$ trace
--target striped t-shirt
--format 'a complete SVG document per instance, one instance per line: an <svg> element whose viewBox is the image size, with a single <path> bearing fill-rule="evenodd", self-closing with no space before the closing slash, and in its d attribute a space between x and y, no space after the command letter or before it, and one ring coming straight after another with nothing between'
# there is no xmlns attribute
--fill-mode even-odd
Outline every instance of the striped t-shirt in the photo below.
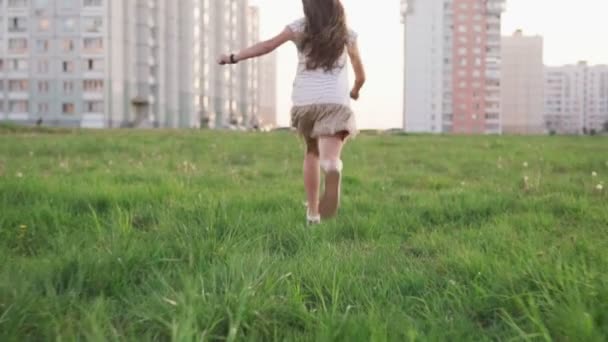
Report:
<svg viewBox="0 0 608 342"><path fill-rule="evenodd" d="M345 48L343 55L337 63L338 67L328 72L323 69L307 70L306 65L306 56L302 51L298 50L298 56L299 60L297 74L293 86L292 100L294 106L300 106L316 104L338 104L350 106L350 87L347 66L347 52ZM306 23L306 19L302 18L287 26L292 32L296 33L296 37L304 32ZM348 44L355 44L358 35L353 31L349 29Z"/></svg>

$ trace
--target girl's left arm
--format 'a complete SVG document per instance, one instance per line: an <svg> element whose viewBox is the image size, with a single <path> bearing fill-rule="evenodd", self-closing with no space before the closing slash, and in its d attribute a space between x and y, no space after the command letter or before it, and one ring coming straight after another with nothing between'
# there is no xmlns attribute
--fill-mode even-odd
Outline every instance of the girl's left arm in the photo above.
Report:
<svg viewBox="0 0 608 342"><path fill-rule="evenodd" d="M285 28L281 33L273 38L256 44L244 49L239 52L234 54L234 60L231 61L231 55L224 54L219 57L218 62L221 65L231 64L268 54L273 51L286 42L294 39L294 32L288 28Z"/></svg>

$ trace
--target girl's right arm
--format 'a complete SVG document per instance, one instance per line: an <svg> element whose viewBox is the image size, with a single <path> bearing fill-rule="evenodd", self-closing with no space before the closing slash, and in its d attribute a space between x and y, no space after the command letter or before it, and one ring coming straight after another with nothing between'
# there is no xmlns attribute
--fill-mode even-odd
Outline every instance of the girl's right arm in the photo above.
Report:
<svg viewBox="0 0 608 342"><path fill-rule="evenodd" d="M355 83L350 95L353 100L358 100L360 91L366 81L366 77L364 68L361 59L357 43L356 42L347 45L347 50L355 75Z"/></svg>
<svg viewBox="0 0 608 342"><path fill-rule="evenodd" d="M252 58L261 56L269 53L273 51L280 46L286 42L293 39L294 34L289 28L285 28L280 34L271 39L261 42L242 50L234 55L235 62L238 62ZM230 55L225 54L219 57L218 63L221 65L231 64Z"/></svg>

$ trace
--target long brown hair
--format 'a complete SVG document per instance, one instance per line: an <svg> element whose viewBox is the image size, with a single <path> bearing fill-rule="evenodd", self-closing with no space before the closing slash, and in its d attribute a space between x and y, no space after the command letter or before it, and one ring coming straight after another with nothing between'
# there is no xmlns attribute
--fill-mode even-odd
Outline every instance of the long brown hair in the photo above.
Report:
<svg viewBox="0 0 608 342"><path fill-rule="evenodd" d="M306 23L303 37L300 46L301 50L307 55L306 69L313 70L321 68L327 71L340 67L338 63L344 52L348 39L348 33L345 10L339 0L302 0L306 19Z"/></svg>

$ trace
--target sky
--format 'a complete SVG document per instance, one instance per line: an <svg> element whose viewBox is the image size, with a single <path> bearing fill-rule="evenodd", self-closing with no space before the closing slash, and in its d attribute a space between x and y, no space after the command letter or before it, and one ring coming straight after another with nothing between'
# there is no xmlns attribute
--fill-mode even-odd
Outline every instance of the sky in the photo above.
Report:
<svg viewBox="0 0 608 342"><path fill-rule="evenodd" d="M359 46L367 75L367 82L361 94L361 100L352 103L360 128L388 129L402 127L403 51L403 28L400 21L400 0L342 0L347 12L349 24L359 35ZM544 37L544 56L545 64L550 65L572 64L584 59L593 64L608 64L608 0L507 0L507 10L503 17L503 35L511 35L515 30L522 29L525 35L540 35ZM260 7L261 33L262 39L271 37L281 32L287 24L303 16L302 11L301 0L249 0ZM286 44L278 50L277 80L279 124L283 126L289 125L289 110L291 106L291 87L296 69L296 48L291 44Z"/></svg>

